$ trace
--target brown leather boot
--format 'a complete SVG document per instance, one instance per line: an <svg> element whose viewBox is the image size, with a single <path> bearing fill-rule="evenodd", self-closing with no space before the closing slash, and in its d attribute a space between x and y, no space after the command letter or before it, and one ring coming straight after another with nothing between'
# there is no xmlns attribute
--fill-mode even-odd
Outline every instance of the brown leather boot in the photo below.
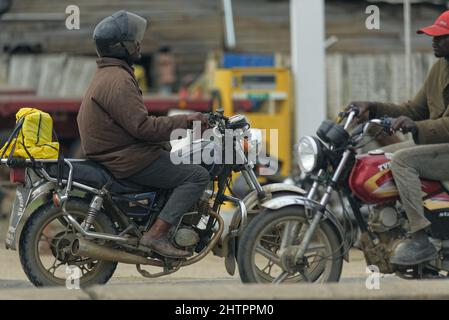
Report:
<svg viewBox="0 0 449 320"><path fill-rule="evenodd" d="M161 219L157 218L153 225L149 231L145 232L140 240L140 244L151 249L160 254L166 257L175 258L184 258L190 256L190 252L183 250L175 248L170 242L167 236L168 232L172 225L168 223Z"/></svg>

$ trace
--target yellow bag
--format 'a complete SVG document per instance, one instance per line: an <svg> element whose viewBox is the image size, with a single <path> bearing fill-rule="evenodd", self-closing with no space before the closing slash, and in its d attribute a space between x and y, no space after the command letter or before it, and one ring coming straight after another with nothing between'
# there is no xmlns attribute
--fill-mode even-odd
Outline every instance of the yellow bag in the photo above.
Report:
<svg viewBox="0 0 449 320"><path fill-rule="evenodd" d="M53 122L51 117L49 114L37 109L31 108L21 108L16 114L16 125L13 132L5 144L0 151L1 158L7 157L10 158L15 157L37 159L58 159L59 151L59 142L53 142Z"/></svg>

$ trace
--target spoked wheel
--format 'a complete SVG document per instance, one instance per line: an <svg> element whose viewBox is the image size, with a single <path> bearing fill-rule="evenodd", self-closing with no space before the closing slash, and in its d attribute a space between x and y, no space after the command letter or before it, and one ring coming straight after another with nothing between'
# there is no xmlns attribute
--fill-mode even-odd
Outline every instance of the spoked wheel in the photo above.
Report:
<svg viewBox="0 0 449 320"><path fill-rule="evenodd" d="M264 211L254 219L245 231L240 243L238 261L240 275L242 282L261 283L279 283L284 282L288 283L307 282L329 282L338 281L341 275L342 261L340 242L332 227L326 222L322 222L316 230L311 242L305 252L303 259L298 263L288 262L292 258L282 253L300 245L305 232L309 226L302 207L292 207L274 211ZM282 240L286 238L287 230L295 235L290 245L283 248ZM285 264L289 266L288 270L284 269Z"/></svg>
<svg viewBox="0 0 449 320"><path fill-rule="evenodd" d="M72 244L76 237L75 230L66 220L61 209L50 203L41 207L30 217L25 226L21 236L19 249L21 264L29 280L36 286L65 286L69 276L79 278L79 283L81 287L97 284L105 284L114 273L117 263L115 262L95 260L87 257L72 256L71 249ZM86 217L89 203L81 200L71 200L67 203L66 210L81 224ZM99 213L90 231L115 234L116 230L111 220L104 214Z"/></svg>
<svg viewBox="0 0 449 320"><path fill-rule="evenodd" d="M249 200L246 204L247 214L247 224L249 225L254 218L258 215L264 210L265 210L260 204L260 200L259 200L256 195L254 198ZM276 192L271 192L271 197L273 198L291 195L297 195L299 194L294 192L288 191L274 191ZM238 254L240 237L236 237L235 240L235 257L237 260ZM246 197L244 200L245 201Z"/></svg>

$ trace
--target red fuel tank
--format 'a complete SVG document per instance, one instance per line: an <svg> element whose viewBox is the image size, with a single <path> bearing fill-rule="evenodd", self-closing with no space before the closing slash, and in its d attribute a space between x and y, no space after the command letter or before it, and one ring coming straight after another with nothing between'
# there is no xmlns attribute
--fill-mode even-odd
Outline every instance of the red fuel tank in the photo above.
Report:
<svg viewBox="0 0 449 320"><path fill-rule="evenodd" d="M367 204L374 204L394 201L399 199L399 194L392 175L391 168L391 161L388 154L368 154L357 156L356 162L351 172L349 179L349 184L352 191L360 200ZM421 180L423 192L428 195L437 193L442 190L441 182L426 180Z"/></svg>

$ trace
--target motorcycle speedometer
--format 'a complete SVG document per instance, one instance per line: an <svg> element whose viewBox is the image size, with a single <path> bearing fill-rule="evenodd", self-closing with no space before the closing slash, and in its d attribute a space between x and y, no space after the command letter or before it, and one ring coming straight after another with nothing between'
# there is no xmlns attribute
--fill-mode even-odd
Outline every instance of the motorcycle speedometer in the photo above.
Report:
<svg viewBox="0 0 449 320"><path fill-rule="evenodd" d="M325 120L321 124L317 132L318 137L326 143L330 143L336 146L340 146L347 142L350 136L348 132L344 128L344 127L331 121Z"/></svg>

